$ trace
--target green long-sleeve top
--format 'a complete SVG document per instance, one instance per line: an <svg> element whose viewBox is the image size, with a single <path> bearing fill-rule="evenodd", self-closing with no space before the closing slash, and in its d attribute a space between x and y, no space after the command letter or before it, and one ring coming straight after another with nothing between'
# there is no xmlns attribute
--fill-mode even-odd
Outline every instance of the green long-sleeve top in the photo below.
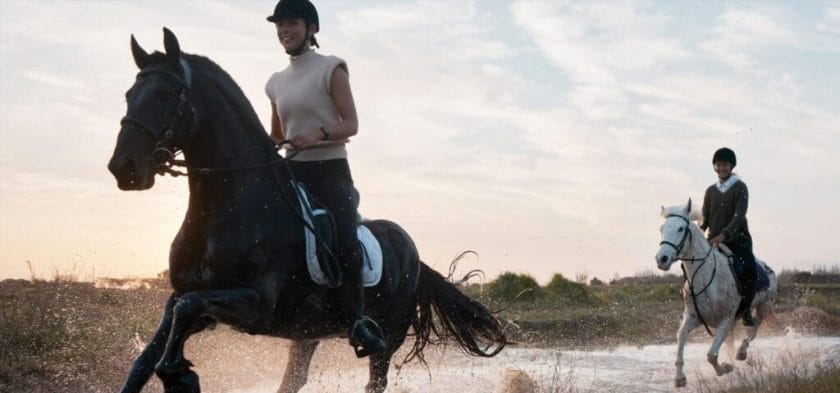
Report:
<svg viewBox="0 0 840 393"><path fill-rule="evenodd" d="M722 193L715 184L707 188L702 209L703 221L701 228L705 231L708 227L710 238L723 233L726 241L731 241L749 234L746 216L748 205L748 190L746 185L742 180L738 180Z"/></svg>

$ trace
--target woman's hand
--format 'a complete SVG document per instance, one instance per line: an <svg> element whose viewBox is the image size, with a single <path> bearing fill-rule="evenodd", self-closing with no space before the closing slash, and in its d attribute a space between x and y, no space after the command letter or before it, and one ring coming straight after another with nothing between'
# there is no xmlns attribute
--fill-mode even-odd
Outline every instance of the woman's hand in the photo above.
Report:
<svg viewBox="0 0 840 393"><path fill-rule="evenodd" d="M325 135L320 129L316 128L315 129L311 129L297 135L290 141L292 146L298 149L303 150L308 148L314 145L325 137Z"/></svg>
<svg viewBox="0 0 840 393"><path fill-rule="evenodd" d="M714 247L721 243L725 240L725 238L724 234L719 234L719 235L712 237L708 239L712 247Z"/></svg>

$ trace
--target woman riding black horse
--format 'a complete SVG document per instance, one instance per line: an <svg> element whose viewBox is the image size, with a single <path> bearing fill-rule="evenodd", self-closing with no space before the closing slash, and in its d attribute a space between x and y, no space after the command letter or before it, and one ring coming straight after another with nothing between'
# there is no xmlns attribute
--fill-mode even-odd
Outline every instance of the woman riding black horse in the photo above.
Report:
<svg viewBox="0 0 840 393"><path fill-rule="evenodd" d="M356 236L358 198L349 167L345 145L349 137L357 134L358 123L346 62L334 56L325 56L315 52L312 46L318 46L314 36L320 27L316 7L307 0L280 0L268 20L275 24L278 38L286 53L291 56L288 68L271 76L265 88L272 105L271 137L278 143L289 140L289 164L297 180L305 185L314 198L331 211L335 220L338 243L338 260L342 278L340 283L332 283L337 286L343 314L347 320L350 342L360 357L386 349L385 341L375 333L380 330L374 321L363 316L363 288L361 282L361 257Z"/></svg>
<svg viewBox="0 0 840 393"><path fill-rule="evenodd" d="M275 146L239 87L220 67L205 57L182 54L176 36L164 28L165 53L146 53L132 37L131 44L134 60L140 70L126 96L127 109L109 166L121 190L144 190L153 187L156 173L179 173L172 165L185 165L189 183L189 204L183 224L171 245L169 267L173 293L167 301L159 328L134 363L122 392L140 392L153 371L161 378L167 393L200 391L198 378L183 354L185 342L192 335L219 321L244 332L293 339L290 358L280 391L295 392L303 386L312 354L320 339L347 333L347 324L336 291L312 282L305 263L304 219L286 160L277 154ZM379 321L387 348L371 355L368 392L382 392L387 384L387 373L393 353L401 346L411 326L416 339L405 360L421 356L433 333L456 341L468 353L479 356L494 356L508 343L497 319L483 306L465 296L443 277L421 262L411 238L397 225L384 219L363 222L380 242L384 266L379 283L365 292L364 312ZM182 151L184 160L175 159Z"/></svg>

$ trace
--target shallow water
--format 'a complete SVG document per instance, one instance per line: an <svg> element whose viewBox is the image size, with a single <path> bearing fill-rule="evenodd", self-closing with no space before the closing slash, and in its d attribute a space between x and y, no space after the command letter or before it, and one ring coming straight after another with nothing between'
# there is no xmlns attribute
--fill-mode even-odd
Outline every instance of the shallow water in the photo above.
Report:
<svg viewBox="0 0 840 393"><path fill-rule="evenodd" d="M470 357L451 347L445 350L432 350L427 354L428 368L414 362L398 370L391 368L388 392L476 392L487 393L500 391L504 385L504 375L510 370L519 370L528 374L540 387L540 391L609 392L693 392L701 385L734 384L752 374L777 372L783 364L811 365L821 362L840 359L840 337L806 337L790 333L783 336L757 338L750 349L747 362L734 361L734 348L729 355L725 346L721 351L720 361L733 363L737 371L722 377L716 377L711 367L704 359L711 341L686 345L685 368L689 386L679 390L673 387L675 352L677 347L673 344L638 347L619 347L612 350L584 351L541 349L507 348L498 357L487 359ZM367 362L354 359L344 341L332 340L322 344L313 360L308 383L302 392L360 392L367 381ZM206 392L261 393L276 392L279 385L285 360L278 355L277 370L265 373L252 373L250 379L237 381L227 380L226 386L204 386ZM196 364L199 375L209 371Z"/></svg>

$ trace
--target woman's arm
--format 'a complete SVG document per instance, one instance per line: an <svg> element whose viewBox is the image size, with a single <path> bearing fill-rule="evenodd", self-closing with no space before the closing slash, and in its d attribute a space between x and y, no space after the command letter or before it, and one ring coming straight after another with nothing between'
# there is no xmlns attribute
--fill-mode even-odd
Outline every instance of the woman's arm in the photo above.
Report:
<svg viewBox="0 0 840 393"><path fill-rule="evenodd" d="M725 236L726 240L731 240L737 230L743 227L746 222L746 215L748 207L748 190L745 184L741 182L742 188L738 193L733 216L732 219L727 226L723 229L722 234Z"/></svg>
<svg viewBox="0 0 840 393"><path fill-rule="evenodd" d="M271 130L270 135L275 142L279 143L285 139L285 136L277 112L275 102L271 102L271 110L272 114L271 123Z"/></svg>
<svg viewBox="0 0 840 393"><path fill-rule="evenodd" d="M701 230L705 232L709 225L710 203L710 198L709 191L708 187L704 195L704 199L703 204L701 209L702 213L702 222L700 225Z"/></svg>
<svg viewBox="0 0 840 393"><path fill-rule="evenodd" d="M330 125L327 128L331 140L339 140L348 138L357 134L358 130L358 121L356 109L349 81L349 76L347 70L343 67L339 66L334 69L331 79L331 94L340 120L338 124Z"/></svg>
<svg viewBox="0 0 840 393"><path fill-rule="evenodd" d="M310 147L318 142L322 140L327 140L327 133L329 136L328 140L340 140L345 139L357 134L358 130L358 120L354 101L349 82L349 76L347 71L343 66L339 66L334 69L331 78L331 90L330 94L336 109L339 119L338 123L334 124L327 124L323 125L323 131L319 128L312 129L295 136L292 142L293 146L303 149Z"/></svg>

